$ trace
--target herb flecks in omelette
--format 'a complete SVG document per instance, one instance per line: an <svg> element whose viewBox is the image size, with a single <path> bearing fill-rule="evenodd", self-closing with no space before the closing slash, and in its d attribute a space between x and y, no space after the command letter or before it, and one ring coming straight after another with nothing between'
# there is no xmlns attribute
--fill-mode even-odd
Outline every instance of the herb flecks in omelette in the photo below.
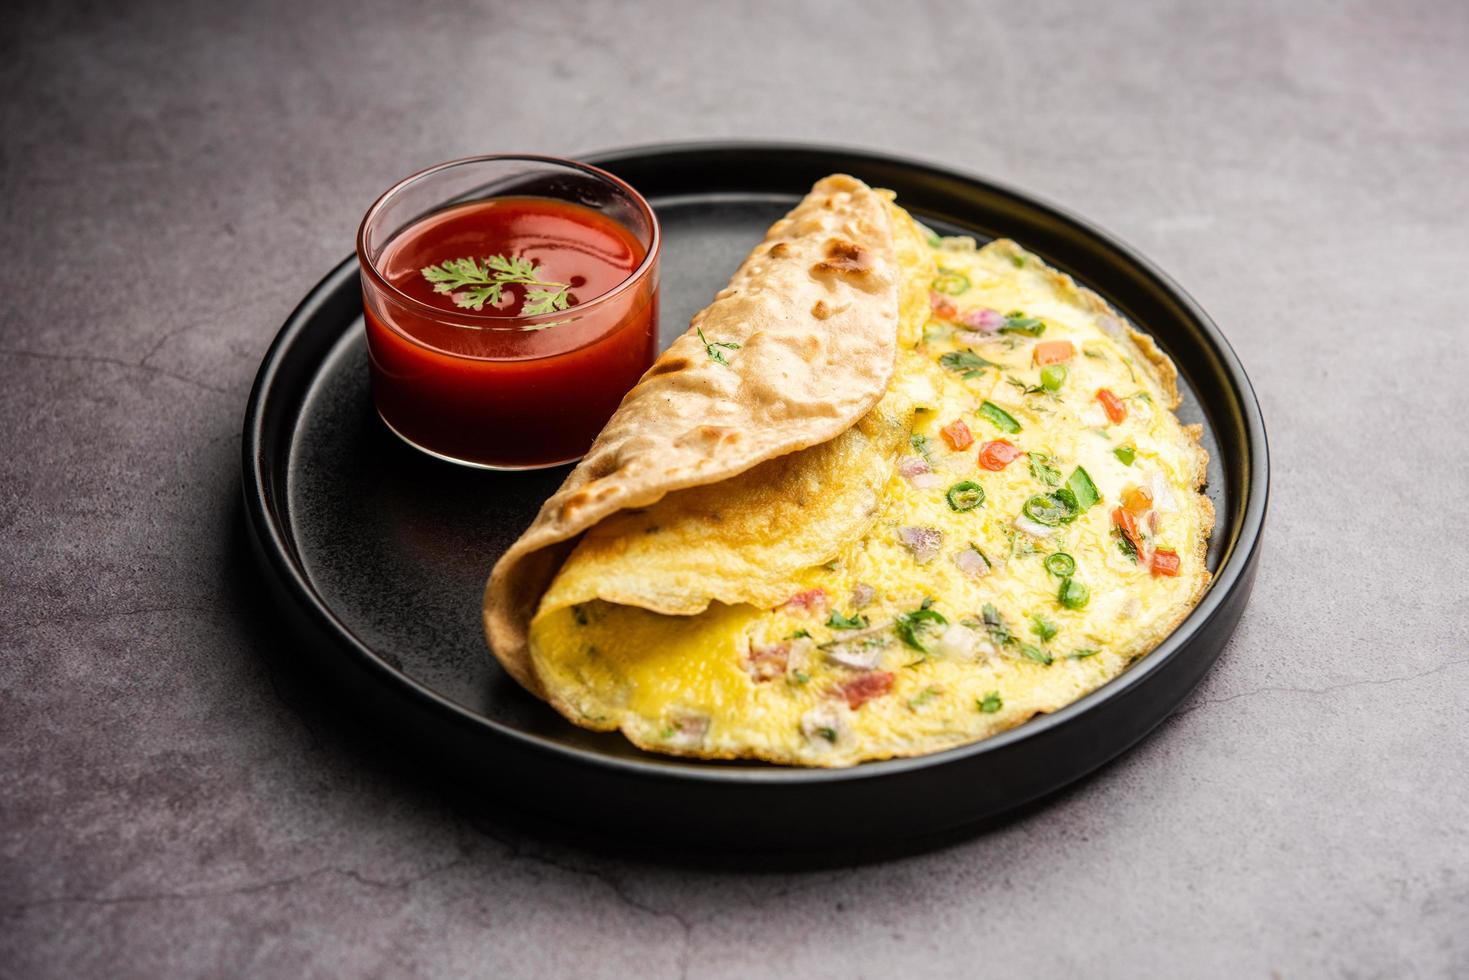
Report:
<svg viewBox="0 0 1469 980"><path fill-rule="evenodd" d="M1125 340L1126 333L1035 258L1004 242L980 248L950 239L920 243L937 261L921 282L921 305L898 352L895 377L918 391L893 440L886 489L868 530L857 540L832 543L832 561L794 572L783 596L819 591L829 602L819 610L777 601L757 606L713 603L706 614L671 617L593 600L590 627L565 621L604 651L598 660L619 666L617 693L633 707L610 708L611 698L586 702L585 714L604 714L639 740L640 717L665 718L661 699L714 715L699 754L753 754L776 761L836 765L970 742L1059 708L1114 676L1158 641L1201 588L1203 517L1194 502L1202 465L1191 440L1166 408L1173 401L1146 356ZM817 507L831 506L844 491L839 486L812 493Z"/></svg>

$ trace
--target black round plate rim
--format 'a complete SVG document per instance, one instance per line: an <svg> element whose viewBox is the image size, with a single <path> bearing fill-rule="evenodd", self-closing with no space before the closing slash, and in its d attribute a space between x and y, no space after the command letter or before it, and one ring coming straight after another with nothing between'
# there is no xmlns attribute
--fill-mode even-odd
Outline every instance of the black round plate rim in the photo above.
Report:
<svg viewBox="0 0 1469 980"><path fill-rule="evenodd" d="M951 764L1041 736L1072 723L1102 702L1125 695L1185 649L1186 640L1207 626L1250 572L1265 520L1269 489L1269 445L1258 399L1238 357L1213 320L1187 292L1130 245L1095 224L1030 193L976 175L883 152L837 145L748 141L684 141L631 146L582 155L576 159L609 169L630 158L687 154L820 154L929 174L1021 202L1091 238L1149 277L1178 304L1215 350L1247 432L1248 475L1240 527L1200 603L1159 645L1119 676L1067 706L984 740L924 755L875 761L838 769L780 767L753 763L749 767L615 757L554 742L510 727L458 704L395 668L340 620L317 592L304 569L295 561L288 527L275 515L267 472L267 409L274 381L292 347L313 322L315 312L356 273L356 256L348 256L308 292L293 310L267 350L247 401L242 438L242 485L247 521L264 558L318 627L339 640L370 670L455 720L515 741L525 748L596 767L620 769L646 779L785 784L843 782L885 777Z"/></svg>

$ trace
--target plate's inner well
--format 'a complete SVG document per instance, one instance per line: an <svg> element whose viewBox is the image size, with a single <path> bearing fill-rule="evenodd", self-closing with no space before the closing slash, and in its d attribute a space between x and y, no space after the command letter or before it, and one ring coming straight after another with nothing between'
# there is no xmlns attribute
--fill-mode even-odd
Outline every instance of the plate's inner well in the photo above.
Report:
<svg viewBox="0 0 1469 980"><path fill-rule="evenodd" d="M474 712L553 741L660 764L687 764L639 751L615 733L595 733L576 728L509 680L484 646L480 615L482 589L491 567L567 474L565 468L513 475L471 470L436 461L404 446L386 430L372 408L361 316L351 321L323 364L301 407L287 474L290 530L306 574L325 603L360 640L414 680ZM683 332L694 314L708 304L771 223L792 207L800 195L722 195L715 198L650 198L663 229L660 339L664 347ZM1205 423L1203 444L1210 454L1208 491L1220 519L1209 553L1209 567L1216 570L1224 543L1221 531L1231 512L1214 432L1200 406L1185 365L1180 362L1181 420ZM944 234L975 234L916 211L914 215Z"/></svg>

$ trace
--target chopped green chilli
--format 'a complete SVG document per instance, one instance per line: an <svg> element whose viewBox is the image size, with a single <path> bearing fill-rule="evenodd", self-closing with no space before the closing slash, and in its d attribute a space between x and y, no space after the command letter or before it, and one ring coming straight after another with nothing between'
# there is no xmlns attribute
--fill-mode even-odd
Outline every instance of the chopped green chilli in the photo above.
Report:
<svg viewBox="0 0 1469 980"><path fill-rule="evenodd" d="M1019 433L1022 428L1020 424L1016 419L1003 409L986 399L979 408L978 413L993 423L996 427L1005 432L1012 434Z"/></svg>
<svg viewBox="0 0 1469 980"><path fill-rule="evenodd" d="M985 492L979 484L972 481L963 481L950 487L946 495L948 503L952 510L958 512L969 511L981 505L985 499Z"/></svg>
<svg viewBox="0 0 1469 980"><path fill-rule="evenodd" d="M1058 594L1058 601L1066 608L1076 610L1082 609L1088 604L1090 596L1089 588L1072 578L1067 578L1062 581Z"/></svg>
<svg viewBox="0 0 1469 980"><path fill-rule="evenodd" d="M978 709L984 713L995 713L1001 710L1003 706L1003 701L998 691L990 691L985 694L982 700L977 701Z"/></svg>
<svg viewBox="0 0 1469 980"><path fill-rule="evenodd" d="M1069 374L1069 368L1064 364L1051 364L1045 366L1040 373L1041 387L1048 391L1053 392L1059 391Z"/></svg>
<svg viewBox="0 0 1469 980"><path fill-rule="evenodd" d="M1074 574L1076 567L1076 562L1072 556L1064 552L1058 552L1046 557L1044 565L1048 572L1060 578L1067 578Z"/></svg>
<svg viewBox="0 0 1469 980"><path fill-rule="evenodd" d="M1050 494L1032 496L1023 505L1022 512L1028 518L1037 523L1052 527L1073 521L1080 511L1074 494L1067 488L1063 487Z"/></svg>
<svg viewBox="0 0 1469 980"><path fill-rule="evenodd" d="M1046 328L1044 322L1037 318L1025 316L1023 312L1013 311L1006 315L1005 322L1000 328L1000 333L1010 333L1021 334L1032 337L1040 337Z"/></svg>
<svg viewBox="0 0 1469 980"><path fill-rule="evenodd" d="M1135 459L1136 453L1135 448L1130 445L1123 445L1115 448L1113 452L1115 457L1125 465L1131 466Z"/></svg>
<svg viewBox="0 0 1469 980"><path fill-rule="evenodd" d="M1057 634L1059 627L1041 615L1035 615L1032 620L1032 630L1043 642L1047 642Z"/></svg>
<svg viewBox="0 0 1469 980"><path fill-rule="evenodd" d="M971 288L971 281L964 273L949 269L940 267L938 276L933 280L933 288L938 292L953 296L962 294Z"/></svg>
<svg viewBox="0 0 1469 980"><path fill-rule="evenodd" d="M1100 501L1100 495L1089 475L1084 468L1078 466L1067 480L1067 487L1073 495L1080 511L1085 511Z"/></svg>

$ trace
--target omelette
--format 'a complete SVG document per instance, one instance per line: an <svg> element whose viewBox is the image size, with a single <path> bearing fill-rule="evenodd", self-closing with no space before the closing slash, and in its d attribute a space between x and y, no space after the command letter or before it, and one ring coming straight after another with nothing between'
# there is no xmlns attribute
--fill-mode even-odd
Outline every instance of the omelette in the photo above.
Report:
<svg viewBox="0 0 1469 980"><path fill-rule="evenodd" d="M885 193L841 175L823 180L792 214L775 225L725 289L633 390L592 451L491 575L484 608L490 645L514 677L579 726L620 732L643 749L679 755L828 767L931 752L982 739L1081 698L1153 648L1187 615L1208 585L1205 550L1213 522L1198 427L1180 424L1175 369L1161 351L1099 298L1014 242L935 236Z"/></svg>

